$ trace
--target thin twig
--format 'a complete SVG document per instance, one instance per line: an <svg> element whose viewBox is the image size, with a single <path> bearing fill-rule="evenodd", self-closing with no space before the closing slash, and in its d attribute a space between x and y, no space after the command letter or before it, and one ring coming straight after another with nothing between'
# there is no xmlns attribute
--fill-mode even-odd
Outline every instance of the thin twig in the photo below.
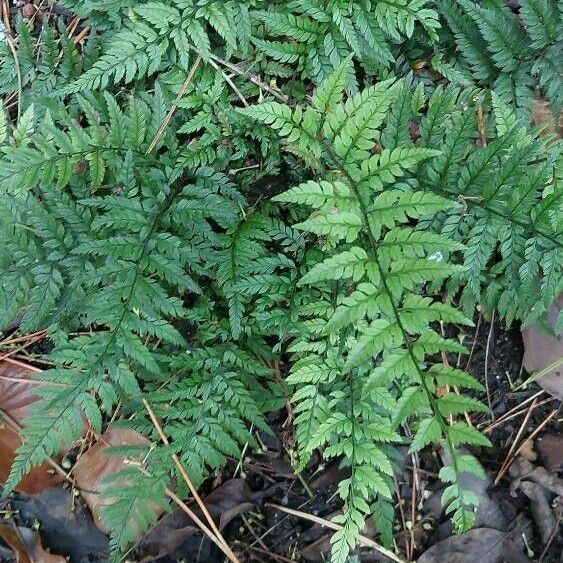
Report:
<svg viewBox="0 0 563 563"><path fill-rule="evenodd" d="M175 101L160 125L153 139L145 153L147 155L151 153L164 133L170 122L177 108L177 104L181 100L193 78L198 67L201 61L201 57L198 55L178 93Z"/></svg>
<svg viewBox="0 0 563 563"><path fill-rule="evenodd" d="M23 87L21 71L18 57L16 48L13 43L13 39L6 33L6 40L14 59L17 81L18 86L17 99L17 121L19 122L21 115L21 99Z"/></svg>
<svg viewBox="0 0 563 563"><path fill-rule="evenodd" d="M210 60L220 64L235 73L246 78L262 90L268 92L282 102L287 103L289 99L287 96L260 80L259 76L253 75L249 75L247 71L244 70L232 63L223 59L215 54L210 54ZM190 45L190 47L194 52L198 52L194 46Z"/></svg>
<svg viewBox="0 0 563 563"><path fill-rule="evenodd" d="M286 513L315 523L336 531L341 531L344 527L340 525L325 519L318 516L307 513L280 505L271 503L265 503L265 507L270 507ZM397 563L406 563L392 552L388 550L374 541L360 534L357 539L359 543L367 547L369 547L391 559Z"/></svg>
<svg viewBox="0 0 563 563"><path fill-rule="evenodd" d="M42 338L47 336L47 330L43 330L36 332L17 337L13 338L9 338L5 340L0 341L0 346L4 346L21 342L22 341L26 341L30 339Z"/></svg>
<svg viewBox="0 0 563 563"><path fill-rule="evenodd" d="M222 543L229 553L229 557L233 562L238 563L238 559L227 544L205 505L192 482L184 466L176 454L172 452L171 456L182 477L188 486L192 495L205 516L210 526L218 540ZM165 446L171 445L151 407L145 398L143 403L155 428Z"/></svg>
<svg viewBox="0 0 563 563"><path fill-rule="evenodd" d="M246 99L230 77L211 59L208 62L214 69L221 73L223 78L231 88L242 103L246 107L250 106L249 105Z"/></svg>
<svg viewBox="0 0 563 563"><path fill-rule="evenodd" d="M521 410L513 413L509 416L501 420L497 419L494 423L492 423L483 430L484 433L488 433L498 426L503 424L512 419L525 413L526 409ZM553 401L558 400L554 397L550 397L541 401L536 404L536 408L540 407Z"/></svg>
<svg viewBox="0 0 563 563"><path fill-rule="evenodd" d="M482 319L482 314L480 313L479 312L478 319L475 331L472 345L467 363L465 367L465 371L469 371L469 367L472 359L477 342L477 339Z"/></svg>
<svg viewBox="0 0 563 563"><path fill-rule="evenodd" d="M528 438L521 443L519 447L515 450L513 454L508 457L503 464L503 466L496 477L493 484L496 486L504 474L520 453L524 447L527 442L532 440L543 428L557 413L559 411L556 409L551 412L551 413L536 429L532 432Z"/></svg>
<svg viewBox="0 0 563 563"><path fill-rule="evenodd" d="M19 361L12 358L6 357L3 361L17 366L29 370L27 371L38 372L44 371L41 369L31 365Z"/></svg>
<svg viewBox="0 0 563 563"><path fill-rule="evenodd" d="M488 404L492 419L494 420L495 416L492 406L489 384L488 370L490 346L493 332L495 316L495 312L493 310L490 326L489 332L486 345L485 360L485 367L484 365L485 373L485 383L487 399Z"/></svg>

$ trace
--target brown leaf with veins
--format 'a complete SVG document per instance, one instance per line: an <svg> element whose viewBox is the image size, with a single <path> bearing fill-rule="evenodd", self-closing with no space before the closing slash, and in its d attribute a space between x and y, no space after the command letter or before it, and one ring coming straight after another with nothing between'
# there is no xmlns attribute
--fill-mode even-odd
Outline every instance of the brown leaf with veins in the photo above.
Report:
<svg viewBox="0 0 563 563"><path fill-rule="evenodd" d="M102 494L109 488L116 485L104 482L105 478L130 466L124 456L106 455L106 451L109 447L129 445L140 446L150 446L150 441L133 430L116 428L110 426L98 442L86 451L78 460L73 469L73 474L76 484L81 491L82 496L90 509L96 525L104 532L108 532L101 519L101 513L104 507L112 503L112 499ZM154 509L157 515L162 514L163 510L155 504Z"/></svg>
<svg viewBox="0 0 563 563"><path fill-rule="evenodd" d="M0 483L4 482L9 473L15 451L21 445L21 439L16 425L21 425L27 413L28 407L39 398L34 394L38 384L33 382L33 378L38 369L10 359L5 359L0 362L0 411L7 416L0 416ZM16 490L30 494L36 494L47 488L60 484L63 480L61 476L53 472L52 468L46 462L32 469L19 483ZM16 424L11 424L8 420L12 421Z"/></svg>

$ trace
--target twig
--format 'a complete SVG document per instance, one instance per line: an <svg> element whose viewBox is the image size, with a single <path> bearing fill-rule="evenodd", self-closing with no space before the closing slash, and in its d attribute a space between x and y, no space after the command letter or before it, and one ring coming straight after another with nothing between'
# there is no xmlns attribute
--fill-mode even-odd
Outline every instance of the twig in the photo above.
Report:
<svg viewBox="0 0 563 563"><path fill-rule="evenodd" d="M245 525L251 534L258 543L264 550L268 549L266 545L263 541L256 533L250 523L248 519L244 514L241 514L241 517Z"/></svg>
<svg viewBox="0 0 563 563"><path fill-rule="evenodd" d="M289 98L285 95L261 81L259 77L255 75L248 75L247 71L244 70L232 63L223 59L215 54L210 54L210 60L220 64L235 73L246 78L261 89L269 93L286 104ZM198 52L195 46L190 45L190 49L196 52Z"/></svg>
<svg viewBox="0 0 563 563"><path fill-rule="evenodd" d="M397 479L394 474L393 478L397 499L402 528L405 533L408 532L407 528L405 515L403 507L403 499L401 498L399 484ZM409 539L405 538L405 549L407 560L410 560L411 556L411 544Z"/></svg>
<svg viewBox="0 0 563 563"><path fill-rule="evenodd" d="M506 422L511 419L521 415L527 410L523 409L513 413L509 416L505 418L501 419L497 419L494 423L492 423L483 430L484 433L488 433L498 426ZM544 405L553 401L558 400L554 397L550 397L541 401L536 404L536 408Z"/></svg>
<svg viewBox="0 0 563 563"><path fill-rule="evenodd" d="M176 454L172 452L171 456L182 477L188 486L192 495L205 516L217 539L221 542L228 552L227 555L234 563L238 563L238 559L227 544L194 486L184 466ZM162 441L167 446L171 445L152 409L146 399L143 399L143 403L156 430Z"/></svg>
<svg viewBox="0 0 563 563"><path fill-rule="evenodd" d="M246 99L232 80L211 58L208 62L214 69L221 73L223 78L232 89L244 106L248 107L249 105Z"/></svg>
<svg viewBox="0 0 563 563"><path fill-rule="evenodd" d="M292 560L278 554L274 553L269 550L252 546L248 546L247 550L248 549L267 556L283 563L295 563L295 560Z"/></svg>
<svg viewBox="0 0 563 563"><path fill-rule="evenodd" d="M494 325L495 316L495 312L493 311L491 320L489 333L487 339L485 355L485 367L484 365L485 373L485 383L487 399L488 405L491 413L491 417L494 421L495 417L492 405L489 384L488 370L489 360L490 345L492 337Z"/></svg>
<svg viewBox="0 0 563 563"><path fill-rule="evenodd" d="M343 526L317 516L297 510L292 509L281 505L270 503L265 503L265 506L273 508L286 513L315 523L336 531L342 530ZM406 563L392 552L381 546L371 539L361 535L357 538L359 543L367 547L369 547L391 559L397 563Z"/></svg>
<svg viewBox="0 0 563 563"><path fill-rule="evenodd" d="M510 456L510 452L494 481L493 485L497 485L501 478L511 465L524 447L527 442L533 439L552 418L557 414L558 410L556 409L551 412L551 413L530 435L527 439L523 441L517 449ZM524 427L524 423L522 428Z"/></svg>
<svg viewBox="0 0 563 563"><path fill-rule="evenodd" d="M465 367L465 371L468 371L474 352L477 343L477 339L482 319L482 314L480 313L479 312L478 319L475 331L472 345L467 363Z"/></svg>
<svg viewBox="0 0 563 563"><path fill-rule="evenodd" d="M19 361L12 358L6 357L3 361L17 366L28 370L34 372L40 372L44 370L42 370L34 366Z"/></svg>
<svg viewBox="0 0 563 563"><path fill-rule="evenodd" d="M184 95L195 74L196 71L201 61L201 57L198 55L178 93L175 101L160 125L153 139L145 153L147 155L151 153L164 133L170 122L177 108L178 103Z"/></svg>
<svg viewBox="0 0 563 563"><path fill-rule="evenodd" d="M14 59L17 81L18 86L17 99L17 121L19 122L21 115L21 99L23 87L22 82L22 78L20 66L16 48L13 43L13 39L6 33L6 40L11 52Z"/></svg>
<svg viewBox="0 0 563 563"><path fill-rule="evenodd" d="M28 334L21 336L0 341L0 346L6 346L6 345L18 343L22 341L26 341L30 339L36 338L42 338L47 336L47 330L43 330L37 332Z"/></svg>
<svg viewBox="0 0 563 563"><path fill-rule="evenodd" d="M486 147L487 143L485 129L484 117L482 107L480 103L477 108L477 124L480 141L482 147Z"/></svg>

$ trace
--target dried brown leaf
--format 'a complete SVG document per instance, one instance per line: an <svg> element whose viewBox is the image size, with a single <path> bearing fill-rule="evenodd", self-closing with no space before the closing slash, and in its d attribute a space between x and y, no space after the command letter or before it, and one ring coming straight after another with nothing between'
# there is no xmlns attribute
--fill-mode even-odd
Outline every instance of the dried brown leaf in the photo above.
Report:
<svg viewBox="0 0 563 563"><path fill-rule="evenodd" d="M104 507L112 503L112 499L102 494L111 486L106 482L104 482L105 478L116 473L129 466L127 457L112 455L107 455L106 450L112 446L136 445L149 446L150 442L143 436L132 430L116 428L110 426L98 442L86 451L78 460L73 469L73 474L77 487L81 489L83 498L90 509L96 525L102 530L108 532L101 519L101 513ZM163 513L163 508L153 505L157 516Z"/></svg>
<svg viewBox="0 0 563 563"><path fill-rule="evenodd" d="M17 527L12 522L2 521L0 524L0 538L15 552L17 563L66 563L66 559L62 556L49 553L42 547L40 540L37 534L29 528Z"/></svg>
<svg viewBox="0 0 563 563"><path fill-rule="evenodd" d="M38 399L36 394L37 384L32 381L37 370L26 367L18 362L6 359L0 362L0 410L5 416L0 418L0 483L4 482L8 475L15 455L15 450L21 445L21 439L15 426L22 423L30 405ZM52 468L46 462L35 468L19 482L16 490L30 494L39 493L45 489L60 484L63 480L61 476L53 472ZM10 420L16 424L10 424Z"/></svg>

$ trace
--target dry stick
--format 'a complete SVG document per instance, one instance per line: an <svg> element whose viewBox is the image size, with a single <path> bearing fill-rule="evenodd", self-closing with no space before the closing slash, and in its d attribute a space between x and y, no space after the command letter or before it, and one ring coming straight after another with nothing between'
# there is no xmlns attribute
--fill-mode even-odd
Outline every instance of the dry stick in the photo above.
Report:
<svg viewBox="0 0 563 563"><path fill-rule="evenodd" d="M268 85L262 81L261 81L259 77L255 75L248 75L248 72L242 69L236 65L213 54L210 54L210 60L211 60L222 65L240 76L246 77L250 81L261 89L271 94L279 100L287 104L289 98ZM190 45L190 49L196 52L198 52L196 48Z"/></svg>
<svg viewBox="0 0 563 563"><path fill-rule="evenodd" d="M465 367L465 371L469 371L469 366L471 362L477 342L477 339L482 319L482 315L483 314L479 313L478 319L475 331L472 345L471 349L467 363Z"/></svg>
<svg viewBox="0 0 563 563"><path fill-rule="evenodd" d="M246 99L237 87L232 80L211 58L208 62L216 71L220 72L223 78L232 89L236 95L246 108L249 105Z"/></svg>
<svg viewBox="0 0 563 563"><path fill-rule="evenodd" d="M404 532L406 533L408 532L405 515L403 508L403 500L401 497L399 484L396 476L393 474L393 479L396 491L397 501L398 506L401 520L401 524ZM411 543L408 538L405 537L405 549L407 560L411 560L411 554L412 550Z"/></svg>
<svg viewBox="0 0 563 563"><path fill-rule="evenodd" d="M184 466L176 454L172 452L171 456L182 477L188 486L192 495L208 521L210 526L217 538L229 552L228 556L233 562L238 563L238 559L227 544L194 486ZM142 399L143 403L148 413L150 418L162 441L167 446L171 445L152 409L146 399Z"/></svg>
<svg viewBox="0 0 563 563"><path fill-rule="evenodd" d="M281 505L270 503L265 503L265 507L270 507L292 515L315 523L336 531L342 530L343 526L334 523L318 516L292 509ZM357 538L359 543L367 547L369 547L391 559L397 563L406 563L392 552L381 546L374 541L364 536L360 535Z"/></svg>
<svg viewBox="0 0 563 563"><path fill-rule="evenodd" d="M521 403L515 406L500 417L493 423L484 422L478 425L480 427L487 425L484 431L486 432L491 430L506 420L511 418L515 415L524 413L525 408L520 412L516 413L515 411L517 411L523 407L528 403L532 401L541 395L546 391L541 390Z"/></svg>
<svg viewBox="0 0 563 563"><path fill-rule="evenodd" d="M39 368L36 367L29 364L24 363L14 359L8 357L3 360L3 361L26 369L33 372L39 372L44 371Z"/></svg>
<svg viewBox="0 0 563 563"><path fill-rule="evenodd" d="M280 561L284 563L295 563L295 560L289 559L285 557L270 551L266 549L249 546L247 549L257 552L272 558L273 557L276 561Z"/></svg>
<svg viewBox="0 0 563 563"><path fill-rule="evenodd" d="M6 345L18 343L22 341L26 341L35 337L42 338L48 334L46 330L36 332L32 333L21 336L0 341L0 346L4 346Z"/></svg>
<svg viewBox="0 0 563 563"><path fill-rule="evenodd" d="M556 409L551 412L551 413L530 435L527 439L522 442L520 446L515 450L511 457L506 459L493 484L497 485L501 478L511 465L524 447L526 443L534 438L553 417L557 414L558 410Z"/></svg>
<svg viewBox="0 0 563 563"><path fill-rule="evenodd" d="M514 413L507 417L502 420L499 419L483 430L484 433L488 433L493 430L497 426L506 422L511 419L521 415L527 410L525 409ZM537 408L553 401L558 400L554 397L550 397L541 401L536 404L536 408Z"/></svg>
<svg viewBox="0 0 563 563"><path fill-rule="evenodd" d="M493 310L490 326L489 332L486 345L485 360L485 383L487 399L488 405L491 413L491 417L494 421L495 416L492 407L489 385L488 369L490 345L492 337L493 330L495 317L495 313Z"/></svg>
<svg viewBox="0 0 563 563"><path fill-rule="evenodd" d="M345 527L315 515L305 512L277 504L268 502L263 505L298 517L320 525L338 532ZM392 552L370 539L360 535L358 538L358 542L367 547L370 547L376 551L398 563L406 563Z"/></svg>
<svg viewBox="0 0 563 563"><path fill-rule="evenodd" d="M520 437L524 431L526 425L537 403L537 399L535 399L530 406L524 419L511 446L495 480L494 484L496 485L501 476L505 471L505 466L508 460L517 446Z"/></svg>
<svg viewBox="0 0 563 563"><path fill-rule="evenodd" d="M195 74L196 71L201 61L201 57L198 55L178 93L174 103L160 125L153 139L145 153L146 155L150 154L155 147L165 131L169 124L177 108L178 103L184 95Z"/></svg>

